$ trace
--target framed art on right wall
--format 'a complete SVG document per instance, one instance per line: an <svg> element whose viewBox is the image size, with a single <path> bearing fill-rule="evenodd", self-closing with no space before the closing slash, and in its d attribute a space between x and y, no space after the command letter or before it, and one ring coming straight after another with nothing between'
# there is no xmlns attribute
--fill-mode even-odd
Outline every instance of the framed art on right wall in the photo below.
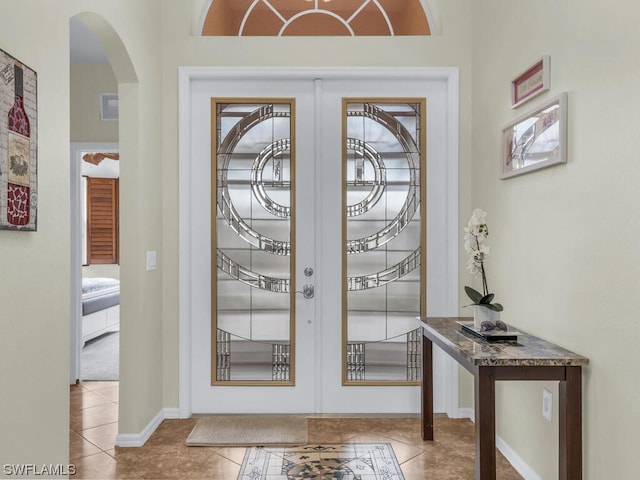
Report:
<svg viewBox="0 0 640 480"><path fill-rule="evenodd" d="M511 94L512 108L516 108L520 105L550 89L550 56L546 55L541 58L511 81Z"/></svg>
<svg viewBox="0 0 640 480"><path fill-rule="evenodd" d="M565 92L534 110L520 117L503 128L502 132L503 152L501 163L501 178L504 179L519 175L558 164L566 163L567 159L566 149L567 137L567 93Z"/></svg>

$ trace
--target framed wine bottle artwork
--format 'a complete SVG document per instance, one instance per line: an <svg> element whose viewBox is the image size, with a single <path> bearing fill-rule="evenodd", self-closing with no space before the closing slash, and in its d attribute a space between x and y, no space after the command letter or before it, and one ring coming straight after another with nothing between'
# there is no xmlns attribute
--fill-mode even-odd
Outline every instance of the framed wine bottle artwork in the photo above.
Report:
<svg viewBox="0 0 640 480"><path fill-rule="evenodd" d="M0 230L37 231L37 205L38 201L37 182L37 76L36 72L4 51L0 49Z"/></svg>

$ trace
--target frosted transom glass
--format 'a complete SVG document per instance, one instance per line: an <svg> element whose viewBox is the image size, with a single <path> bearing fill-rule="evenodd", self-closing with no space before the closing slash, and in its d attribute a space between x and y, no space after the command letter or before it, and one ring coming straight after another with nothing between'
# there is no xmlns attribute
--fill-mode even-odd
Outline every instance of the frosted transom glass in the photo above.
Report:
<svg viewBox="0 0 640 480"><path fill-rule="evenodd" d="M421 172L423 164L424 101L345 101L346 145L343 169L345 190L344 220L346 225L345 274L345 308L346 336L344 356L345 384L415 383L418 379L420 361L419 340L415 326L415 318L422 314L421 240L423 231L420 206L422 197Z"/></svg>
<svg viewBox="0 0 640 480"><path fill-rule="evenodd" d="M290 383L292 314L291 301L291 209L292 187L291 126L292 104L288 102L249 102L226 100L212 100L212 123L215 127L213 160L215 203L212 233L212 244L217 266L212 281L213 290L215 353L212 357L213 384Z"/></svg>

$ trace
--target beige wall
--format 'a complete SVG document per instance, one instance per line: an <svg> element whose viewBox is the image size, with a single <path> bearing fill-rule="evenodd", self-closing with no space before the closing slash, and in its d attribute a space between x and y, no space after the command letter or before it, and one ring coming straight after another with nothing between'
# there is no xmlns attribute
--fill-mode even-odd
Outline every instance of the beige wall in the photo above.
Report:
<svg viewBox="0 0 640 480"><path fill-rule="evenodd" d="M117 93L118 85L110 65L106 64L72 64L70 70L71 142L118 142L118 120L100 120L100 93Z"/></svg>
<svg viewBox="0 0 640 480"><path fill-rule="evenodd" d="M68 67L68 27L62 22L51 22L40 6L40 2L1 2L0 7L0 43L3 49L38 72L38 231L34 233L0 231L0 279L0 351L3 359L0 363L0 376L3 393L0 397L0 421L3 433L0 437L0 463L67 463L69 339L69 128ZM47 38L48 49L28 31L34 20L38 20L37 38Z"/></svg>
<svg viewBox="0 0 640 480"><path fill-rule="evenodd" d="M640 5L634 1L602 2L498 0L473 1L473 164L471 180L473 205L487 209L492 253L488 264L490 286L504 307L503 318L509 323L589 357L592 364L584 370L584 463L586 480L638 478L636 430L640 422L640 382L637 367L638 330L635 297L640 288L638 265L640 258L640 220L635 192L640 181L640 146L638 106L640 102L640 65L636 47L640 42L636 19L640 14ZM565 90L569 96L568 164L504 181L498 180L501 128L513 118ZM557 386L542 384L507 384L498 389L498 432L543 479L557 478ZM551 57L551 91L514 110L510 110L509 87L511 78L546 53ZM542 387L550 388L554 395L554 420L550 424L541 417Z"/></svg>
<svg viewBox="0 0 640 480"><path fill-rule="evenodd" d="M39 72L39 216L37 233L0 232L0 305L0 375L6 395L1 395L0 463L67 463L68 453L69 285L69 203L70 78L68 60L68 17L84 11L98 12L115 28L128 52L137 78L121 77L120 151L131 159L122 170L123 220L122 282L123 288L121 410L120 433L139 433L161 408L178 406L178 300L177 67L184 65L460 66L460 226L464 224L473 206L488 210L492 255L488 265L490 285L506 308L504 320L592 358L584 376L584 430L585 478L635 478L634 435L640 420L637 405L640 387L633 365L638 334L631 304L640 282L633 268L640 257L640 228L634 194L640 176L638 118L640 71L634 46L640 43L640 33L633 22L640 12L640 6L628 0L606 9L594 2L501 0L454 0L429 2L439 17L441 34L430 38L280 39L201 38L190 35L197 15L174 0L70 0L64 1L6 0L0 4L0 46ZM497 180L501 127L516 116L561 91L569 92L569 164L505 181ZM556 478L557 386L510 384L498 388L498 433L544 478ZM509 109L510 78L545 53L551 55L551 91L516 110ZM541 418L542 386L554 392L554 421L549 424ZM158 250L159 270L144 271L144 251ZM470 406L468 378L463 375L461 397ZM461 268L461 288L472 281ZM37 24L37 37L29 32Z"/></svg>
<svg viewBox="0 0 640 480"><path fill-rule="evenodd" d="M490 285L506 308L504 320L590 357L593 364L584 371L585 478L635 478L634 435L640 420L636 406L640 391L633 360L638 336L630 301L640 286L634 267L640 255L637 239L640 231L634 193L640 171L637 136L640 72L634 47L640 40L634 21L640 10L634 1L621 1L608 10L594 2L501 0L433 0L442 33L431 38L277 39L201 38L190 35L195 15L176 0L68 0L64 1L6 0L0 4L0 46L39 72L39 232L33 233L0 232L1 277L0 374L7 395L0 395L0 413L4 433L0 438L0 463L66 463L68 450L69 254L69 112L68 17L84 11L96 11L115 28L128 52L138 80L127 76L119 88L121 107L120 140L123 161L121 187L126 210L122 219L122 361L120 433L139 433L161 408L178 406L178 211L177 68L184 65L460 66L460 226L464 224L473 206L488 210L492 256L488 264ZM520 113L562 91L569 92L569 164L505 181L497 180L501 127ZM552 389L557 413L557 386L510 384L498 389L498 433L544 478L557 478L556 419L550 425L541 418L542 386ZM551 55L551 92L511 111L508 91L511 78L543 54ZM144 271L144 251L158 250L159 270ZM469 402L470 386L463 376L462 398ZM471 281L460 269L461 287ZM38 26L38 36L29 35L33 24Z"/></svg>
<svg viewBox="0 0 640 480"><path fill-rule="evenodd" d="M128 289L121 302L127 306L122 328L127 334L122 346L121 361L128 366L122 378L124 394L120 428L122 432L139 432L162 407L161 334L156 319L161 317L161 273L147 274L144 270L144 251L151 248L162 252L160 187L163 173L156 165L161 155L156 139L160 137L160 61L157 2L118 0L107 2L88 0L56 1L8 0L0 3L0 46L38 72L38 178L39 190L38 233L0 232L0 282L0 349L3 359L0 365L3 393L0 397L2 434L0 438L0 463L67 464L68 458L70 280L69 169L70 114L69 17L84 11L98 11L121 35L144 91L127 99L124 108L133 111L121 137L121 154L135 160L123 175L122 194L128 205L122 232L130 241L122 252L128 263L123 265L121 279Z"/></svg>

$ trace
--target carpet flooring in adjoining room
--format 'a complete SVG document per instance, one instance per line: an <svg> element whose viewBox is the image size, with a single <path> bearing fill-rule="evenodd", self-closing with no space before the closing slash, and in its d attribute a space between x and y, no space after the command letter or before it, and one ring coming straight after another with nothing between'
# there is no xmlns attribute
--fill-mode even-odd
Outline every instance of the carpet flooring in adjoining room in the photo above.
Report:
<svg viewBox="0 0 640 480"><path fill-rule="evenodd" d="M119 379L119 331L102 335L85 343L81 355L81 380L90 381L114 381Z"/></svg>

